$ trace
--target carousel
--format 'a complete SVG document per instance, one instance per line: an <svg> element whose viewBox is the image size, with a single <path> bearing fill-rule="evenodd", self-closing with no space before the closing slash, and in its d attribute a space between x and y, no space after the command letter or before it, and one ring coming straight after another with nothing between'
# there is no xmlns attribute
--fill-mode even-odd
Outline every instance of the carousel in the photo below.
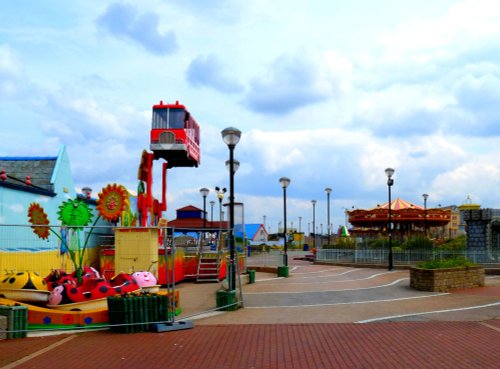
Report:
<svg viewBox="0 0 500 369"><path fill-rule="evenodd" d="M433 208L425 208L411 203L403 199L397 198L390 203L390 208L388 202L371 209L357 209L347 212L349 221L352 226L350 232L352 236L372 237L387 233L387 228L389 221L389 209L394 230L394 234L403 238L418 235L426 235L432 233L432 229L445 226L451 221L451 212L449 209Z"/></svg>

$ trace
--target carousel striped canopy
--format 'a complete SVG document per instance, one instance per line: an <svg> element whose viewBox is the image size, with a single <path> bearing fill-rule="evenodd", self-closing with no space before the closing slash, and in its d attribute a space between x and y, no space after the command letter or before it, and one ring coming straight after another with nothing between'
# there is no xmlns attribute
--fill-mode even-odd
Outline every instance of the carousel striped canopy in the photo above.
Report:
<svg viewBox="0 0 500 369"><path fill-rule="evenodd" d="M413 209L424 210L424 208L420 206L411 203L405 200L400 198L397 198L392 201L391 202L391 210L396 210ZM380 209L388 209L388 207L389 203L387 202L383 204L382 204L371 210Z"/></svg>

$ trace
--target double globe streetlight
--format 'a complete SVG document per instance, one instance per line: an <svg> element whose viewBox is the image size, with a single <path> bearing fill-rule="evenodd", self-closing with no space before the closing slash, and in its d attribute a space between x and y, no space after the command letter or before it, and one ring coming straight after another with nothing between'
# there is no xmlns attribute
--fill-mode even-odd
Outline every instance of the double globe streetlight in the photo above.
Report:
<svg viewBox="0 0 500 369"><path fill-rule="evenodd" d="M234 225L234 176L236 169L234 155L234 150L241 137L241 132L239 129L232 127L228 127L221 131L222 139L229 149L229 160L225 163L228 167L230 180L229 189L229 222L228 237L230 252L230 265L229 286L229 290L231 291L235 290L236 283L235 252Z"/></svg>

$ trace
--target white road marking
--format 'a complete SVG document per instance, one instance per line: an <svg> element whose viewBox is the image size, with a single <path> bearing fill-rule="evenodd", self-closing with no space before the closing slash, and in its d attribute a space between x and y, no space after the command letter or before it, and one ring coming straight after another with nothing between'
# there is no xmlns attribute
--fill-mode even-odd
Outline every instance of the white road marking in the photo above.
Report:
<svg viewBox="0 0 500 369"><path fill-rule="evenodd" d="M344 283L348 282L357 281L368 280L382 275L395 273L393 272L383 272L385 273L380 273L372 275L367 277L351 279L346 280L330 281L325 281L315 282L315 284L321 284ZM308 277L300 277L297 279L307 279L312 278L316 279L321 278L328 278L332 277L339 276L352 272L352 271L342 273L333 275L324 276ZM290 282L286 284L288 285L303 284L311 284L308 282Z"/></svg>
<svg viewBox="0 0 500 369"><path fill-rule="evenodd" d="M282 291L260 292L246 292L243 294L248 295L252 295L279 294L303 294L307 293L328 292L351 291L363 290L372 289L391 286L396 284L404 280L410 279L407 277L405 278L398 279L392 282L387 284L367 287L355 288L346 289L330 290L321 290L311 291L293 292Z"/></svg>
<svg viewBox="0 0 500 369"><path fill-rule="evenodd" d="M440 293L438 294L409 297L391 299L373 300L368 301L346 302L337 303L319 304L295 305L290 305L268 306L245 306L245 309L261 309L272 308L270 309L279 308L294 308L315 307L328 306L347 305L366 304L370 303L389 302L416 299L426 298L447 295L450 293Z"/></svg>
<svg viewBox="0 0 500 369"><path fill-rule="evenodd" d="M413 316L433 314L439 313L443 313L459 311L471 310L478 309L500 305L500 301L495 303L493 303L482 305L473 306L467 307L450 309L430 311L425 312L405 314L390 316L375 318L358 321L355 323L367 323L385 320L390 319L397 319L397 318Z"/></svg>

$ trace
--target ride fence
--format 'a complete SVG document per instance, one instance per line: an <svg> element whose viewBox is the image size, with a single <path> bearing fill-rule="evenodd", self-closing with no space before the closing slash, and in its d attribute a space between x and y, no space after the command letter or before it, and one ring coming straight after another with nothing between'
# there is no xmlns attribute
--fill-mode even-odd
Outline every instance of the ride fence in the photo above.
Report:
<svg viewBox="0 0 500 369"><path fill-rule="evenodd" d="M426 250L393 251L393 259L394 265L413 266L422 261L437 260L441 260L453 258L466 258L480 265L487 266L500 267L500 252L496 251L447 250L434 249L434 250L424 249ZM388 262L389 252L387 249L321 249L317 251L316 260L322 262L350 263L351 264L366 264L383 265Z"/></svg>
<svg viewBox="0 0 500 369"><path fill-rule="evenodd" d="M238 245L237 262L234 266L237 278L235 291L229 291L226 277L231 271L227 258L229 253L224 234L226 230L215 232L211 230L178 230L171 228L83 227L37 226L41 239L30 225L8 225L2 224L0 230L0 305L28 307L28 329L15 329L33 334L46 331L104 329L109 328L118 332L129 333L160 329L169 330L189 328L188 322L208 314L216 314L223 310L233 310L243 304L242 283L241 274L246 272L246 254ZM49 303L49 292L39 301L20 301L3 288L16 274L19 280L23 274L39 275L40 279L50 276L54 271L72 276L81 259L81 266L92 267L100 276L79 286L79 293L86 296L99 290L107 282L112 282L119 273L130 274L149 271L157 277L157 285L124 294L119 288L113 295L100 298L101 306L89 310L75 302L69 302L67 295L63 296L68 306L54 306ZM200 272L199 259L203 256L220 260L218 279L207 281L197 279ZM33 282L19 287L32 289ZM50 232L41 232L42 228L50 228ZM96 291L88 288L97 287Z"/></svg>

